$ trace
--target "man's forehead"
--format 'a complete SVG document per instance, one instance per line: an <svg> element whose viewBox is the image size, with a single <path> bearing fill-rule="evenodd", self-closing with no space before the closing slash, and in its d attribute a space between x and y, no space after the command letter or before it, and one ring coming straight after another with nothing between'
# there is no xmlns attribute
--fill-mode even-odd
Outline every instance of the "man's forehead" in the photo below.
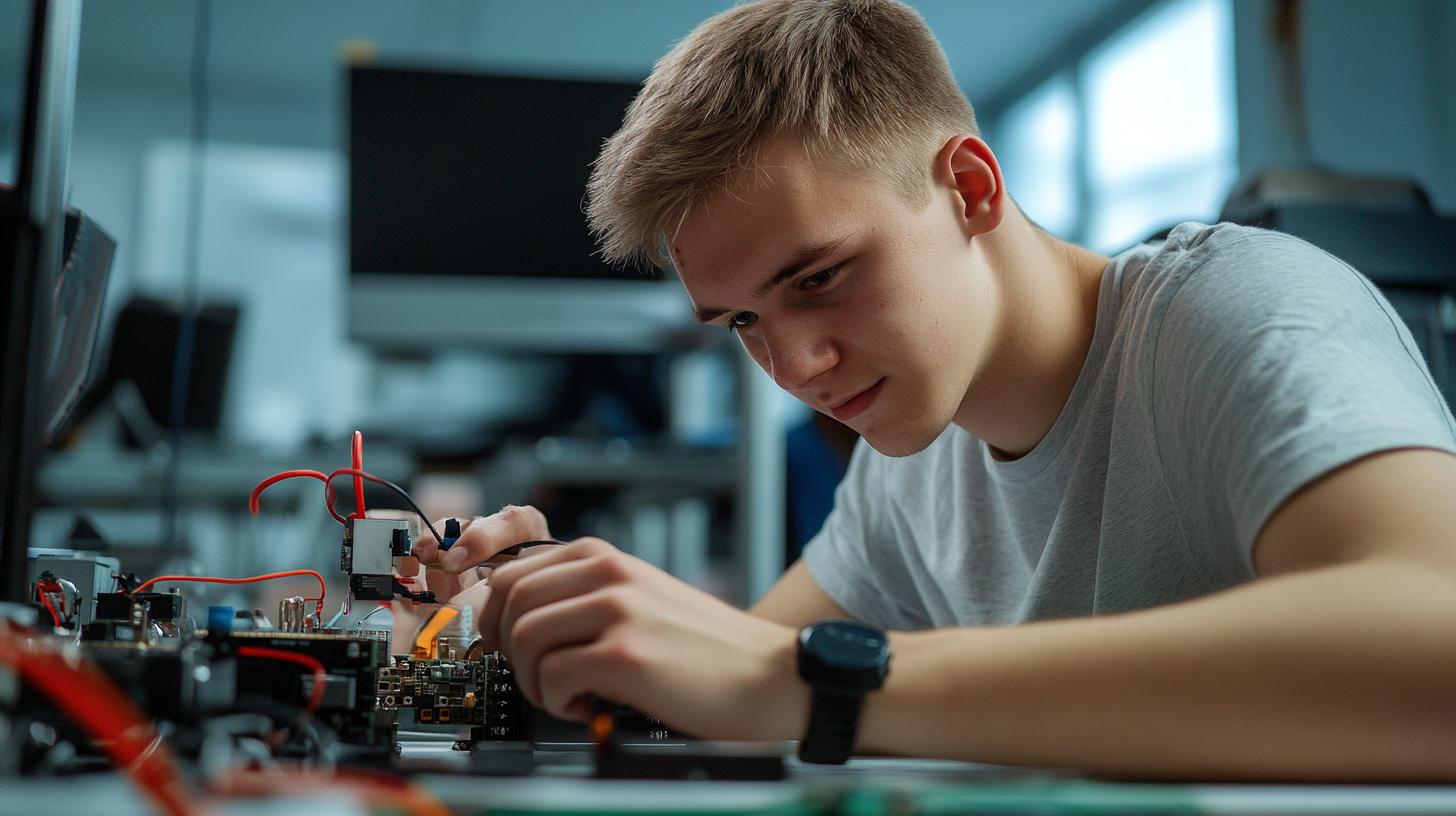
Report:
<svg viewBox="0 0 1456 816"><path fill-rule="evenodd" d="M693 275L711 273L726 265L736 267L769 265L804 245L813 243L823 230L817 222L824 218L823 208L816 205L816 190L812 176L794 167L759 163L749 179L723 188L701 201L687 213L667 242L672 259L680 273Z"/></svg>

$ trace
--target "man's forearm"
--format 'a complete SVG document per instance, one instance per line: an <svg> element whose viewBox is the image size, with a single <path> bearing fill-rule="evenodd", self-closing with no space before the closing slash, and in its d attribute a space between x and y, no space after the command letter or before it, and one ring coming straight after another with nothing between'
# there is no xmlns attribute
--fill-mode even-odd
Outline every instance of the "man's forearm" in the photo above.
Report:
<svg viewBox="0 0 1456 816"><path fill-rule="evenodd" d="M1404 564L1367 562L1261 580L1207 598L1123 615L1038 623L1003 629L957 629L893 635L894 659L886 687L866 700L859 749L1013 764L1067 766L1118 776L1314 780L1456 780L1456 585L1447 578Z"/></svg>

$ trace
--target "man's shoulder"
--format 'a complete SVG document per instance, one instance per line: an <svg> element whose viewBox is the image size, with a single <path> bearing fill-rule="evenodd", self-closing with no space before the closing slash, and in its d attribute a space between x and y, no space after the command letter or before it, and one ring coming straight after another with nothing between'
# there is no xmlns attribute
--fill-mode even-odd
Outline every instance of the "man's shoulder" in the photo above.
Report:
<svg viewBox="0 0 1456 816"><path fill-rule="evenodd" d="M1225 223L1212 225L1189 222L1174 228L1164 242L1140 246L1125 287L1135 300L1138 292L1155 323L1160 323L1165 312L1220 322L1239 315L1256 322L1277 314L1296 312L1307 314L1321 309L1330 316L1346 313L1348 308L1367 309L1377 303L1372 298L1373 287L1358 272L1339 259L1312 244L1285 233Z"/></svg>
<svg viewBox="0 0 1456 816"><path fill-rule="evenodd" d="M1292 235L1271 230L1228 223L1209 224L1186 222L1172 229L1163 241L1143 244L1126 252L1128 260L1149 276L1181 278L1197 274L1250 274L1273 268L1289 270L1343 266L1342 262L1315 246Z"/></svg>

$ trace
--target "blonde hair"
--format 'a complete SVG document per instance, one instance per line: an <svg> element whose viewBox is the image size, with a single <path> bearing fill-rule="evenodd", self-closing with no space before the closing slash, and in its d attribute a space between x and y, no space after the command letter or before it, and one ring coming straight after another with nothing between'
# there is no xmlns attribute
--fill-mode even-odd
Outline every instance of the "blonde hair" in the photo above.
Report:
<svg viewBox="0 0 1456 816"><path fill-rule="evenodd" d="M942 50L918 14L896 0L763 0L720 13L700 25L659 61L628 110L621 129L605 143L588 184L586 214L606 260L616 264L666 263L661 243L702 200L736 182L751 165L755 149L780 138L797 139L815 160L828 158L889 181L913 203L928 201L929 155L946 138L958 132L978 133L973 110L954 80Z"/></svg>

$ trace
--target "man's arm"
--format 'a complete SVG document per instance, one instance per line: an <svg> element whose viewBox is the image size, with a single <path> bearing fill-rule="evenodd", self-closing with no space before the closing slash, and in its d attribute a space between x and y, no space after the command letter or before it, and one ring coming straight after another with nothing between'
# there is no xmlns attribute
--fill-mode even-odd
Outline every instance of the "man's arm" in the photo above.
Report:
<svg viewBox="0 0 1456 816"><path fill-rule="evenodd" d="M800 560L786 572L765 595L748 610L750 614L798 629L816 621L827 618L854 618L829 598L813 577L804 560Z"/></svg>
<svg viewBox="0 0 1456 816"><path fill-rule="evenodd" d="M1456 780L1456 457L1436 451L1408 450L1371 456L1336 471L1296 494L1265 524L1254 553L1261 580L1211 596L1162 608L1102 618L1044 622L1006 629L959 629L892 635L894 658L886 687L868 698L860 731L860 748L1005 763L1075 767L1117 776L1307 780Z"/></svg>

